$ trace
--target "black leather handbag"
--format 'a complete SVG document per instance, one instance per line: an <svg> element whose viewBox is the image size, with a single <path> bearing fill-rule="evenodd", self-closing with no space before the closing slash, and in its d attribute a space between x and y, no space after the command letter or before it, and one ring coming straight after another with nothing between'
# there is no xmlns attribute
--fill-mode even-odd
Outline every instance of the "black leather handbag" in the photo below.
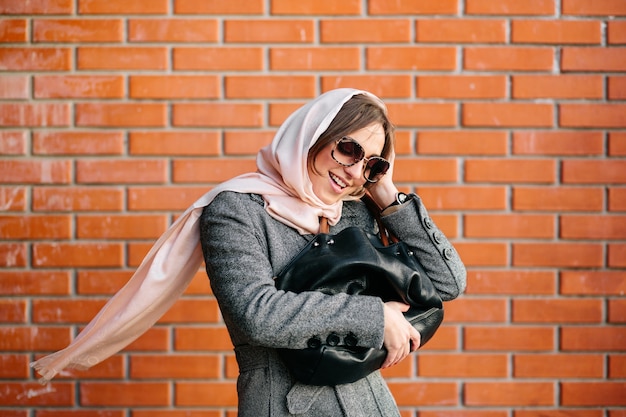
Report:
<svg viewBox="0 0 626 417"><path fill-rule="evenodd" d="M401 301L411 306L404 314L407 319L420 333L422 346L433 336L443 320L443 310L442 301L417 258L408 246L392 236L391 241L378 215L377 217L381 237L372 235L356 227L349 227L334 235L329 234L326 219L322 219L320 233L297 254L275 279L275 284L278 289L299 293L305 291L319 291L329 294L345 293L378 296L384 301ZM279 354L297 381L310 385L336 385L354 382L381 368L387 354L387 350L357 346L354 336L341 337L337 336L324 341L318 340L304 349L278 349ZM366 201L372 211L371 202Z"/></svg>

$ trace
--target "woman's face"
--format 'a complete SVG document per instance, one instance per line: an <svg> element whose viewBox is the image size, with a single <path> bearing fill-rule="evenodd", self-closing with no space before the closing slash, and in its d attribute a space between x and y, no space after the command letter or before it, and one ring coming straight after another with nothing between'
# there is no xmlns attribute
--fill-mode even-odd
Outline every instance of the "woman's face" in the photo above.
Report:
<svg viewBox="0 0 626 417"><path fill-rule="evenodd" d="M316 157L313 163L314 170L309 166L308 171L313 190L317 197L326 204L333 204L361 189L366 182L363 174L365 159L349 167L342 166L334 160L331 154L336 141L333 141L322 149ZM365 157L380 156L385 143L385 133L382 124L376 123L346 135L359 143L365 151Z"/></svg>

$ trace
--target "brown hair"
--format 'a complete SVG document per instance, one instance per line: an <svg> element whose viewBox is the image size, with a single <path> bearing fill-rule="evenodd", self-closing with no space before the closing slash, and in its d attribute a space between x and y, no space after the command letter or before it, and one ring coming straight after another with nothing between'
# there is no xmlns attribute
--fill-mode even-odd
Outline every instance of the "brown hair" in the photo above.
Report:
<svg viewBox="0 0 626 417"><path fill-rule="evenodd" d="M324 147L333 142L351 133L366 127L374 123L380 123L384 129L385 135L385 142L380 156L387 159L391 153L395 138L394 134L395 128L387 116L386 112L374 98L364 94L357 94L352 97L344 104L328 127L320 136L316 142L310 149L308 155L308 164L311 170L315 171L314 163L315 159ZM365 186L367 187L373 184L368 182ZM362 191L357 195L363 195Z"/></svg>

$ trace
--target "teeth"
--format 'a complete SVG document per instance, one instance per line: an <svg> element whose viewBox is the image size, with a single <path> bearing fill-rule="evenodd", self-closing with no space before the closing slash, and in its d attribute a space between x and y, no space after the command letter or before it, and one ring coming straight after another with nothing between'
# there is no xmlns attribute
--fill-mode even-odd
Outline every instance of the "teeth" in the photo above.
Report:
<svg viewBox="0 0 626 417"><path fill-rule="evenodd" d="M348 187L347 186L347 184L342 181L338 177L331 173L330 174L330 175L334 182L335 182L342 188Z"/></svg>

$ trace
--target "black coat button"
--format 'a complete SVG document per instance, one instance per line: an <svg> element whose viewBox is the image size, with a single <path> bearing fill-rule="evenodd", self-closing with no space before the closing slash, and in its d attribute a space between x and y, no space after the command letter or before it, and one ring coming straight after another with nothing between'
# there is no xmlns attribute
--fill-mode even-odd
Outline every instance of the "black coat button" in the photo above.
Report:
<svg viewBox="0 0 626 417"><path fill-rule="evenodd" d="M307 346L312 349L316 349L320 347L321 345L321 341L319 337L315 336L313 337L311 337L307 342Z"/></svg>
<svg viewBox="0 0 626 417"><path fill-rule="evenodd" d="M346 345L352 347L356 346L358 342L357 336L352 333L349 333L344 339L345 346Z"/></svg>
<svg viewBox="0 0 626 417"><path fill-rule="evenodd" d="M341 340L339 336L335 333L331 333L330 336L329 334L326 341L329 346L337 346L340 342Z"/></svg>

